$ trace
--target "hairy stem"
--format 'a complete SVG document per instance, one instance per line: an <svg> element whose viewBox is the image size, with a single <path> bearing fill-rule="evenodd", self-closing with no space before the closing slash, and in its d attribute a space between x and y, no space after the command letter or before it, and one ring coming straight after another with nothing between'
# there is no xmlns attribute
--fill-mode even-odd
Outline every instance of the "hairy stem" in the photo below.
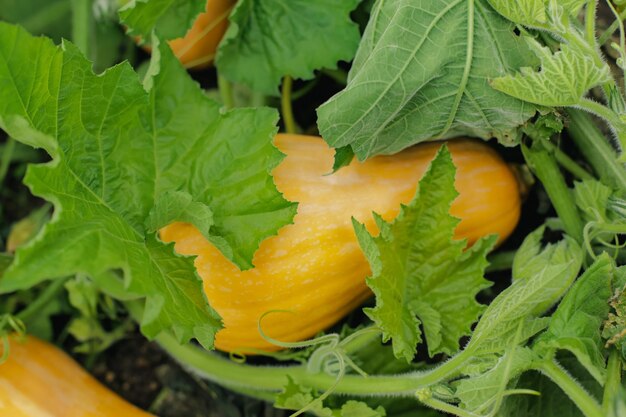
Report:
<svg viewBox="0 0 626 417"><path fill-rule="evenodd" d="M604 411L605 415L609 415L609 412L613 406L612 402L618 396L621 385L621 377L622 365L619 353L616 349L612 349L609 356L607 367L607 376L604 388L603 402L602 407Z"/></svg>
<svg viewBox="0 0 626 417"><path fill-rule="evenodd" d="M92 58L90 49L92 36L91 30L94 26L93 21L92 4L92 0L71 0L72 10L72 40L88 59Z"/></svg>
<svg viewBox="0 0 626 417"><path fill-rule="evenodd" d="M180 345L171 334L162 333L156 339L162 348L189 370L211 381L241 391L280 392L286 384L288 376L302 384L320 391L325 391L337 384L333 393L360 396L392 396L412 397L417 389L432 385L454 374L466 362L468 355L460 354L438 367L426 372L416 372L399 375L366 377L358 375L346 375L337 382L335 376L324 373L309 373L304 365L280 367L264 366L253 366L234 362L215 353L208 352L192 345Z"/></svg>
<svg viewBox="0 0 626 417"><path fill-rule="evenodd" d="M286 133L293 134L297 133L297 126L294 117L293 113L292 100L291 93L292 95L293 79L289 76L285 76L283 80L281 99L281 105L283 121L284 122Z"/></svg>
<svg viewBox="0 0 626 417"><path fill-rule="evenodd" d="M626 20L626 9L623 9L619 15L619 18L614 21L602 34L598 39L598 43L601 45L605 44L611 37L615 31L619 28L625 18Z"/></svg>
<svg viewBox="0 0 626 417"><path fill-rule="evenodd" d="M57 297L58 293L62 290L67 278L54 279L39 296L23 310L15 316L26 324L35 316L38 315L45 306L52 300Z"/></svg>
<svg viewBox="0 0 626 417"><path fill-rule="evenodd" d="M0 186L2 185L5 179L8 172L9 167L12 160L13 154L15 148L16 142L13 138L9 136L5 142L1 158L0 159Z"/></svg>
<svg viewBox="0 0 626 417"><path fill-rule="evenodd" d="M600 130L596 127L591 117L582 111L574 109L566 109L570 120L568 128L569 135L573 140L581 152L586 158L600 178L608 185L621 191L626 194L626 171L621 163L617 159L617 154Z"/></svg>
<svg viewBox="0 0 626 417"><path fill-rule="evenodd" d="M541 144L546 148L551 152L552 152L557 162L565 169L576 177L581 180L591 180L595 178L559 148L551 143L546 141Z"/></svg>
<svg viewBox="0 0 626 417"><path fill-rule="evenodd" d="M560 387L576 405L586 417L604 417L605 415L601 407L595 399L571 376L559 365L554 361L545 361L540 363L537 370L543 373Z"/></svg>
<svg viewBox="0 0 626 417"><path fill-rule="evenodd" d="M567 186L554 157L540 143L535 142L531 148L524 146L522 148L524 156L529 166L535 173L543 185L559 217L563 223L566 233L574 238L581 244L583 240L583 223L570 190Z"/></svg>
<svg viewBox="0 0 626 417"><path fill-rule="evenodd" d="M232 109L234 106L234 98L233 93L232 86L231 82L221 75L218 74L218 88L223 104L226 109Z"/></svg>

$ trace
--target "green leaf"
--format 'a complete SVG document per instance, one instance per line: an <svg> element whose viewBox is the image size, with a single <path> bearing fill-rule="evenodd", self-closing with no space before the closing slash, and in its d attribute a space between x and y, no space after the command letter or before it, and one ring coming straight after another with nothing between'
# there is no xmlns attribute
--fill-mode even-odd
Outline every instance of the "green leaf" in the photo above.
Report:
<svg viewBox="0 0 626 417"><path fill-rule="evenodd" d="M146 222L146 230L150 232L156 232L160 229L174 222L185 222L193 224L207 239L211 239L210 229L213 225L213 213L209 207L199 202L193 201L193 197L188 193L177 191L169 191L162 194L155 203Z"/></svg>
<svg viewBox="0 0 626 417"><path fill-rule="evenodd" d="M609 200L613 193L611 189L599 181L593 180L583 180L574 183L574 195L576 204L583 214L586 221L608 221L607 214L607 208L609 205Z"/></svg>
<svg viewBox="0 0 626 417"><path fill-rule="evenodd" d="M502 76L491 81L491 85L497 90L522 100L544 106L557 107L578 105L590 89L611 80L610 70L606 62L599 66L586 51L570 44L562 43L560 51L553 53L548 47L542 46L536 39L529 37L524 37L530 47L540 59L541 65L539 72L529 67L523 67L518 74Z"/></svg>
<svg viewBox="0 0 626 417"><path fill-rule="evenodd" d="M132 0L119 11L121 21L128 27L131 34L139 35L145 39L149 39L153 30L156 30L160 37L164 39L171 39L183 37L199 15L206 10L206 0Z"/></svg>
<svg viewBox="0 0 626 417"><path fill-rule="evenodd" d="M466 350L479 354L499 353L505 350L516 336L518 326L523 322L522 334L519 342L525 341L543 329L547 324L547 318L538 318L552 307L565 293L577 276L583 257L582 250L574 240L567 236L556 244L548 244L540 253L537 250L543 227L528 236L517 254L527 265L516 259L513 267L514 279L512 284L495 298L487 308L477 325Z"/></svg>
<svg viewBox="0 0 626 417"><path fill-rule="evenodd" d="M487 264L486 255L497 241L495 236L480 240L466 251L466 241L453 240L454 230L459 221L449 214L450 205L457 195L454 185L455 168L448 150L443 146L422 179L415 197L408 206L403 206L397 218L389 224L375 214L380 233L379 237L372 237L363 225L353 220L358 240L372 268L372 276L366 280L376 297L376 307L365 310L368 315L383 331L383 340L391 339L396 357L404 357L409 363L416 354L416 346L421 340L420 323L424 329L430 356L443 352L451 354L458 350L460 338L470 333L470 327L477 319L484 307L475 300L476 294L491 284L482 277Z"/></svg>
<svg viewBox="0 0 626 417"><path fill-rule="evenodd" d="M515 23L530 26L542 26L547 23L546 0L520 0L516 1L504 0L489 0L489 2L494 9L503 16Z"/></svg>
<svg viewBox="0 0 626 417"><path fill-rule="evenodd" d="M517 140L517 128L536 112L534 107L495 91L489 85L489 80L531 64L536 61L523 41L513 34L514 26L492 10L485 0L436 0L420 2L401 0L393 2L379 0L376 4L354 62L346 89L333 97L318 109L318 127L325 140L335 148L350 146L360 161L379 154L392 154L414 144L433 139L469 135L487 139L495 136L505 143L512 144Z"/></svg>
<svg viewBox="0 0 626 417"><path fill-rule="evenodd" d="M147 94L128 64L119 65L98 76L93 75L89 64L72 44L66 43L60 49L44 38L33 38L17 27L0 24L0 65L0 126L19 141L46 149L53 159L50 163L30 166L25 181L34 194L53 202L55 209L52 220L30 244L18 250L13 264L0 281L0 292L30 287L41 281L81 272L97 279L113 268L124 271L126 292L147 297L141 330L151 338L165 329L173 330L181 342L195 336L205 347L211 347L214 334L221 326L218 315L209 307L191 258L177 257L171 244L165 245L143 226L156 205L172 191L186 193L213 213L212 237L237 264L248 268L259 241L273 234L293 217L295 207L277 192L269 173L282 157L271 141L275 132L276 113L268 109L243 109L221 114L219 105L206 98L165 46L155 50L148 84L152 86Z"/></svg>
<svg viewBox="0 0 626 417"><path fill-rule="evenodd" d="M217 51L216 64L221 74L233 82L246 84L256 91L270 95L276 95L282 77L289 76L299 79L310 79L314 77L314 70L324 68L336 68L339 60L350 61L357 48L360 37L358 27L350 18L350 14L359 4L360 0L288 0L240 0L230 16L230 25Z"/></svg>
<svg viewBox="0 0 626 417"><path fill-rule="evenodd" d="M604 320L608 317L609 309L608 301L611 295L611 284L613 273L613 262L607 254L603 253L585 272L576 282L568 292L551 318L550 324L546 332L542 334L535 344L535 350L553 356L556 350L564 349L574 354L579 361L601 385L605 381L606 367L601 329Z"/></svg>
<svg viewBox="0 0 626 417"><path fill-rule="evenodd" d="M316 401L306 411L318 417L386 417L385 411L381 406L374 409L370 408L366 403L351 400L344 403L340 409L333 409L325 407L321 401ZM279 409L296 410L302 409L310 405L315 399L312 389L301 385L295 382L292 378L288 376L288 381L282 392L276 396L274 406Z"/></svg>
<svg viewBox="0 0 626 417"><path fill-rule="evenodd" d="M461 401L462 408L471 411L485 410L496 405L502 397L502 393L507 387L510 381L516 378L531 367L534 359L534 354L530 349L526 348L517 347L504 355L494 367L488 371L478 376L461 380L458 385L455 394Z"/></svg>

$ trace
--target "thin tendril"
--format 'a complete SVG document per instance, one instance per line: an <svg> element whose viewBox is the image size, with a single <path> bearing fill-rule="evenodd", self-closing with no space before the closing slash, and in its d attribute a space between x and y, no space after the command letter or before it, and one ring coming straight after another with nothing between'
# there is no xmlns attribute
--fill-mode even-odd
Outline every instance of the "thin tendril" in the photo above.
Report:
<svg viewBox="0 0 626 417"><path fill-rule="evenodd" d="M296 417L311 409L315 404L323 404L323 401L334 392L345 375L345 371L346 367L344 359L342 355L337 352L333 352L333 354L339 363L339 371L335 380L333 384L325 391L319 396L313 400L308 404L304 407L294 413L289 416L291 417Z"/></svg>

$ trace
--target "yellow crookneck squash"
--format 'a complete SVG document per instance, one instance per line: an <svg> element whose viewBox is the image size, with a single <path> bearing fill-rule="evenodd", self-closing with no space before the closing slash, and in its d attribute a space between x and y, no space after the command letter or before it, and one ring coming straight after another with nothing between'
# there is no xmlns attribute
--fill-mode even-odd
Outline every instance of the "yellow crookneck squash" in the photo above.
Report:
<svg viewBox="0 0 626 417"><path fill-rule="evenodd" d="M0 416L5 417L154 417L151 415L133 406L102 385L85 371L65 353L50 344L29 336L23 342L15 338L11 339L8 360L0 365Z"/></svg>
<svg viewBox="0 0 626 417"><path fill-rule="evenodd" d="M255 349L274 350L278 348L262 338L257 328L260 317L270 311L287 310L292 313L275 312L263 317L262 328L267 336L282 341L299 341L310 337L338 321L372 295L364 280L371 271L357 241L351 221L352 216L366 224L371 233L376 230L372 214L373 210L389 221L398 214L401 203L409 203L415 194L418 183L442 142L433 142L419 145L392 156L375 157L363 163L355 161L330 176L334 153L320 138L279 134L274 143L287 156L273 172L276 185L287 199L300 203L293 224L283 227L276 236L266 239L253 258L255 268L242 272L226 258L190 224L176 223L161 230L160 236L165 241L174 241L177 253L196 256L195 265L204 283L204 289L211 304L224 320L224 328L216 334L216 348L226 351L251 352ZM515 174L496 152L478 140L458 139L447 142L457 169L455 185L460 194L453 204L450 212L461 219L454 236L459 239L467 238L470 245L484 235L498 234L500 242L512 232L520 216L520 193Z"/></svg>

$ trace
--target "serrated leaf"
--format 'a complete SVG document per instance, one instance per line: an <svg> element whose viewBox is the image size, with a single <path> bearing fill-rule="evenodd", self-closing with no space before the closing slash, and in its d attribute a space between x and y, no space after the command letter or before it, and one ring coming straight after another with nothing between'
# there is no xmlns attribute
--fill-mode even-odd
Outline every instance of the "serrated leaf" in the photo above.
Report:
<svg viewBox="0 0 626 417"><path fill-rule="evenodd" d="M254 90L270 95L277 95L280 82L284 75L299 79L310 79L314 77L314 70L324 68L336 68L339 60L350 61L357 48L360 37L358 27L349 17L361 0L240 0L230 16L230 25L217 51L216 64L221 74L233 82L246 84Z"/></svg>
<svg viewBox="0 0 626 417"><path fill-rule="evenodd" d="M423 327L430 355L442 352L450 354L458 351L460 338L470 333L470 328L483 310L483 306L475 300L476 294L491 284L482 277L487 264L486 255L495 243L495 236L480 240L465 252L466 241L453 240L454 230L459 221L449 214L450 205L457 195L454 185L455 168L448 150L443 146L422 179L415 197L408 206L403 206L397 218L391 224L376 216L380 234L376 237L371 236L365 226L353 220L359 242L371 266L372 276L366 280L376 297L376 307L365 310L368 315L383 331L383 340L391 339L395 355L410 362L416 354L416 346L421 340L420 323Z"/></svg>
<svg viewBox="0 0 626 417"><path fill-rule="evenodd" d="M516 378L531 367L534 359L533 353L530 349L526 348L517 347L504 355L493 368L477 376L461 380L458 385L455 394L461 401L463 409L471 411L481 410L483 412L494 404L498 400L498 396L506 388L510 381Z"/></svg>
<svg viewBox="0 0 626 417"><path fill-rule="evenodd" d="M600 384L604 383L606 368L603 350L603 342L601 334L601 327L609 312L608 301L611 295L611 284L613 273L613 262L605 252L594 262L576 282L565 296L552 316L548 329L540 336L535 344L535 350L552 355L557 350L567 350L574 354L579 361Z"/></svg>
<svg viewBox="0 0 626 417"><path fill-rule="evenodd" d="M129 28L130 33L149 39L153 30L156 30L160 37L164 39L171 39L183 37L194 22L200 13L205 12L207 0L133 0L119 10L120 20Z"/></svg>
<svg viewBox="0 0 626 417"><path fill-rule="evenodd" d="M496 297L487 308L476 327L466 349L477 354L488 354L504 351L515 337L520 322L524 322L520 342L526 340L541 330L547 324L546 320L539 317L554 305L564 294L575 279L582 264L583 254L581 249L575 241L567 236L556 244L548 244L542 252L535 252L542 228L527 237L527 249L517 251L530 264L523 269L517 268L517 276L511 285ZM514 275L516 270L514 262Z"/></svg>
<svg viewBox="0 0 626 417"><path fill-rule="evenodd" d="M222 243L221 248L240 266L250 266L253 253L260 241L291 220L295 209L276 190L269 172L281 160L281 153L270 144L275 131L276 113L267 109L232 111L222 115L218 105L206 98L165 46L155 50L150 79L151 91L147 93L128 64L119 65L98 76L94 75L89 64L72 44L66 43L60 49L44 38L33 38L17 27L0 23L0 97L0 125L19 141L46 149L53 159L50 163L30 166L25 181L34 194L53 202L55 209L52 220L30 244L18 250L14 263L0 281L0 291L5 292L29 287L39 282L80 272L98 278L113 268L124 271L127 293L147 297L141 329L150 338L165 329L172 329L181 342L195 336L205 347L211 347L214 333L220 328L219 316L209 307L191 258L177 257L171 245L165 245L145 229L146 220L158 201L169 192L178 191L191 195L194 201L204 204L213 214L212 237ZM99 285L106 286L106 280L99 280Z"/></svg>
<svg viewBox="0 0 626 417"><path fill-rule="evenodd" d="M490 84L497 90L522 100L539 105L552 107L575 106L579 104L587 92L592 88L610 80L611 76L609 67L604 62L600 67L586 51L566 43L561 44L561 50L553 54L549 47L542 46L536 39L529 37L525 38L529 46L539 58L541 62L540 70L536 71L532 68L528 67L521 68L519 73L494 79Z"/></svg>
<svg viewBox="0 0 626 417"><path fill-rule="evenodd" d="M501 141L511 144L517 140L517 127L534 114L535 108L490 88L488 80L532 64L535 60L525 44L513 32L514 26L491 9L486 0L436 0L419 2L402 0L392 2L379 0L376 4L351 70L347 88L332 98L318 109L318 126L323 137L332 146L337 148L350 146L360 161L379 154L392 154L414 144L435 138L446 138L467 135L484 138L498 137Z"/></svg>

